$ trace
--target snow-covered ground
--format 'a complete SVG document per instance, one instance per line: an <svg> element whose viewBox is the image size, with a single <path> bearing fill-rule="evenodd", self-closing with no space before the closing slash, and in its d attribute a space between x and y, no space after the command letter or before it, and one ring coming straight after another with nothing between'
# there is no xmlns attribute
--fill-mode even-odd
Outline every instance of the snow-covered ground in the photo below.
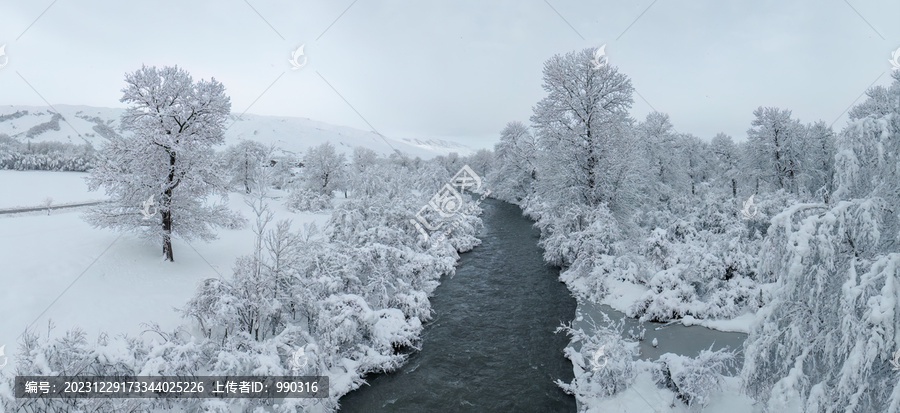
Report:
<svg viewBox="0 0 900 413"><path fill-rule="evenodd" d="M650 373L642 370L636 377L633 385L622 392L607 398L597 398L593 400L589 409L584 410L584 413L605 413L609 412L626 413L643 413L647 412L668 413L685 413L699 411L692 409L676 399L675 393L667 389L661 389L655 383ZM738 377L726 377L722 385L722 390L711 395L709 404L701 410L705 413L756 413L760 411L753 406L753 400L740 392L741 383Z"/></svg>
<svg viewBox="0 0 900 413"><path fill-rule="evenodd" d="M229 276L236 258L252 250L254 236L249 225L239 230L221 229L217 240L211 242L174 240L175 263L162 260L161 248L133 234L124 234L93 228L81 219L82 209L66 209L47 214L0 215L0 239L4 248L0 260L0 313L4 321L0 324L0 346L5 345L7 357L15 352L17 340L27 326L46 336L49 319L56 328L50 334L60 334L73 327L81 327L92 340L100 333L138 335L144 330L142 323L157 322L165 329L173 329L183 322L174 308L183 306L194 293L200 281L209 277ZM88 192L80 173L0 171L0 188L5 188L1 206L40 206L43 198L49 196L61 202L75 202L100 198L96 192ZM321 227L330 214L289 213L277 202L271 202L277 219L293 219L295 225L313 221ZM244 204L242 195L230 194L230 207L250 218L249 207ZM11 361L4 369L10 371L15 367Z"/></svg>
<svg viewBox="0 0 900 413"><path fill-rule="evenodd" d="M27 171L0 170L0 211L17 208L46 206L46 201L49 197L53 205L98 201L105 199L103 192L89 192L84 180L86 173L70 172Z"/></svg>

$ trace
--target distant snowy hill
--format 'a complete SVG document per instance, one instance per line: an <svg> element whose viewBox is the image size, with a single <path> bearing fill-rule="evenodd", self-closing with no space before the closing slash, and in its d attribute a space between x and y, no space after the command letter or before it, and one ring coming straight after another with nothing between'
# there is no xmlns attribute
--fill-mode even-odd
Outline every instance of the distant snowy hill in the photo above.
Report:
<svg viewBox="0 0 900 413"><path fill-rule="evenodd" d="M389 154L395 149L415 157L426 159L454 152L464 155L472 154L473 150L465 145L436 139L401 139L383 138L375 133L342 126L338 126L299 117L280 117L245 114L240 119L233 113L225 134L227 146L244 139L253 140L267 144L273 143L285 150L298 153L327 141L331 142L341 152L350 153L353 147L363 146L382 154ZM50 107L7 105L0 107L0 135L7 135L22 142L44 142L48 141L78 143L89 142L97 147L104 140L103 136L113 131L118 131L123 109L85 106L55 105L56 113Z"/></svg>

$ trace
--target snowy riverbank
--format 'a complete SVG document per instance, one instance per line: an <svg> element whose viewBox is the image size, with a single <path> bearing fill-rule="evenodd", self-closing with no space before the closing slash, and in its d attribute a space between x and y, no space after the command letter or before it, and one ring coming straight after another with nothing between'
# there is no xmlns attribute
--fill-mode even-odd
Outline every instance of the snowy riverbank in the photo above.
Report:
<svg viewBox="0 0 900 413"><path fill-rule="evenodd" d="M656 362L663 354L672 353L695 358L702 350L727 348L740 350L747 334L719 331L697 325L652 323L640 323L605 304L580 301L577 306L573 323L574 330L582 329L588 335L594 334L594 323L603 324L603 314L609 316L612 321L624 320L623 337L628 338L642 336L642 340L637 340L633 382L621 392L608 397L577 397L578 412L585 413L618 412L639 412L654 411L660 413L687 413L693 411L678 401L675 392L657 385L655 376ZM703 411L714 413L754 413L753 400L741 393L741 381L737 375L742 358L738 358L737 369L732 371L733 375L724 377L720 391L711 395L709 403ZM593 351L582 351L580 342L573 340L570 344L573 370L576 377L591 373L595 363ZM738 327L752 316L745 316L742 320L732 321ZM719 321L720 326L728 327L728 321ZM608 362L600 358L600 363Z"/></svg>

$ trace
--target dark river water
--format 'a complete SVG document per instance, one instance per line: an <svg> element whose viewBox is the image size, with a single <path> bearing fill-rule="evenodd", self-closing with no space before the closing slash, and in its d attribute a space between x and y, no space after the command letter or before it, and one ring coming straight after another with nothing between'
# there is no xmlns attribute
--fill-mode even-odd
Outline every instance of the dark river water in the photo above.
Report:
<svg viewBox="0 0 900 413"><path fill-rule="evenodd" d="M454 277L445 277L432 298L434 319L425 326L421 351L413 353L406 364L396 372L367 376L370 386L365 386L341 398L341 412L575 412L575 399L561 391L553 382L558 379L568 382L573 378L572 364L561 353L568 342L566 335L553 333L561 323L572 320L577 304L564 285L558 281L559 269L544 264L538 244L539 233L516 206L487 198L482 204L485 230L479 236L483 244L462 255Z"/></svg>

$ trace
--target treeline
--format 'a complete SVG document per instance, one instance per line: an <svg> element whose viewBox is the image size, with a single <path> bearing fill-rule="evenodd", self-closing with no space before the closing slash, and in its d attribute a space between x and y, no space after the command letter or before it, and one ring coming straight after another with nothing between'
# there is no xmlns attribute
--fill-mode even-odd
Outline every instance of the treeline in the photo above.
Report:
<svg viewBox="0 0 900 413"><path fill-rule="evenodd" d="M56 142L22 142L5 134L0 134L0 169L24 170L69 171L85 172L93 166L97 151L89 143L79 144Z"/></svg>

